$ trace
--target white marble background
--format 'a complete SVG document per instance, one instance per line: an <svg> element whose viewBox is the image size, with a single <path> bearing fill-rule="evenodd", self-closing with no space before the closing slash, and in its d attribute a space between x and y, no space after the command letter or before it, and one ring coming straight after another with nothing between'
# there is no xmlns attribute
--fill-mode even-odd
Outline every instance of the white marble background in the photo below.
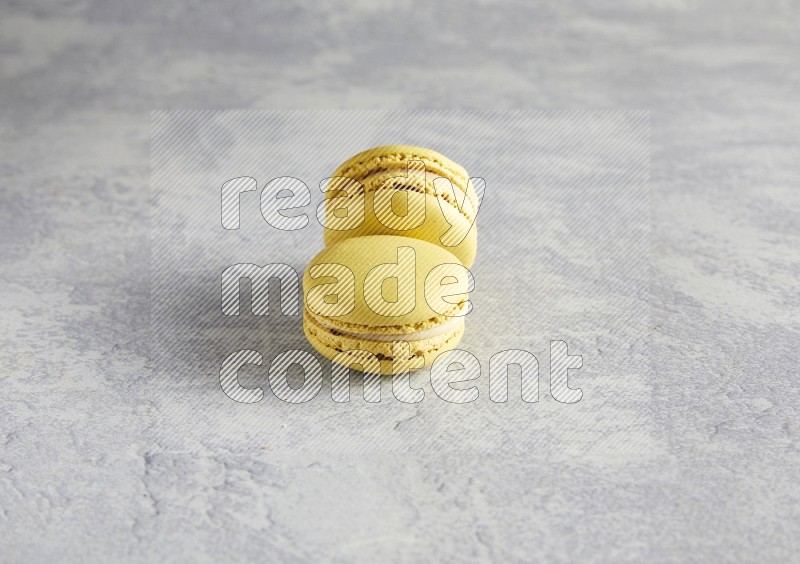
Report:
<svg viewBox="0 0 800 564"><path fill-rule="evenodd" d="M438 560L795 561L800 533L798 430L798 367L800 244L800 9L795 2L599 1L411 4L364 1L309 7L265 3L5 1L0 5L0 373L0 559L11 562L264 560L401 561ZM388 411L368 420L364 409L309 411L302 424L266 430L252 426L256 418L217 393L198 409L196 396L163 395L149 359L149 122L151 109L186 108L619 108L651 111L651 330L645 355L651 366L611 422L600 406L561 435L534 433L569 411L543 408L495 448L431 447L496 423L482 412L460 406ZM340 456L312 441L272 441L269 436L312 437L323 428L365 445ZM176 413L193 413L204 425L171 427ZM217 440L218 435L241 437L235 444ZM415 438L425 438L426 449L414 450Z"/></svg>

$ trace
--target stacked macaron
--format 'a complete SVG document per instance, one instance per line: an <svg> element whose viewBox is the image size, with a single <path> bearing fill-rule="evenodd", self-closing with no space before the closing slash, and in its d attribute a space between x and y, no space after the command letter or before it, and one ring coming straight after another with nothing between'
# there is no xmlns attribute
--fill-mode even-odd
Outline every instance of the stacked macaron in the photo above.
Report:
<svg viewBox="0 0 800 564"><path fill-rule="evenodd" d="M467 268L475 261L477 238L475 219L480 201L465 169L433 150L410 146L382 146L362 152L339 166L328 183L325 195L324 241L327 247L308 264L303 282L306 301L303 321L304 331L313 348L338 364L373 373L393 374L430 365L439 354L456 347L464 331L464 317L471 308L468 297L473 280Z"/></svg>

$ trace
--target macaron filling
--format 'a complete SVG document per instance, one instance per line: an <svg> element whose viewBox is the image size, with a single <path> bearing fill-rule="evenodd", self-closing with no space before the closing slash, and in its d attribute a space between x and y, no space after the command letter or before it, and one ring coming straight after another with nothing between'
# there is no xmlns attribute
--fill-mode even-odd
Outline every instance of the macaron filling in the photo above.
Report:
<svg viewBox="0 0 800 564"><path fill-rule="evenodd" d="M452 332L464 325L464 317L454 317L436 326L405 334L398 334L360 333L352 331L347 331L329 324L315 316L314 319L320 325L341 335L365 340L385 342L390 342L398 340L413 341L432 339Z"/></svg>
<svg viewBox="0 0 800 564"><path fill-rule="evenodd" d="M372 171L358 181L367 186L367 191L376 191L388 178L398 178L392 187L396 189L401 189L425 193L442 198L454 207L469 220L474 213L475 204L468 196L464 188L454 181L451 182L457 192L456 197L461 204L451 201L453 194L448 192L447 188L438 195L433 188L435 180L447 178L429 171L426 172L425 181L431 187L416 186L412 179L407 178L408 169L399 167ZM378 185L370 186L375 180L379 180ZM403 183L404 176L409 180Z"/></svg>

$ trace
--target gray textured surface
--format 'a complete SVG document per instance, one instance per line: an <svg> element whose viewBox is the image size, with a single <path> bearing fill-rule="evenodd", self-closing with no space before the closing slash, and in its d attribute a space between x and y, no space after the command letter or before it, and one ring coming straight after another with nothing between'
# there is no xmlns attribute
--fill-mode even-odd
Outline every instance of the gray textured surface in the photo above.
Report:
<svg viewBox="0 0 800 564"><path fill-rule="evenodd" d="M5 390L0 405L0 557L10 561L169 560L201 556L246 559L417 559L421 557L580 560L794 560L800 538L797 365L800 226L798 9L793 2L674 2L571 2L542 5L484 3L437 8L394 3L381 8L371 2L322 9L272 8L254 1L213 8L198 3L4 2L0 21L2 152L0 371ZM372 409L310 409L284 429L263 429L254 424L258 416L212 391L176 389L167 395L148 360L149 305L148 146L149 110L173 107L248 108L613 107L651 110L652 144L651 329L648 356L653 369L627 390L629 402L610 422L588 395L579 405L595 412L572 422L568 405L548 411L546 402L498 447L482 444L472 435L494 424L487 412L431 404L429 416ZM322 428L353 436L350 451L338 455L313 439ZM559 417L575 427L559 436L535 432ZM253 406L256 412L282 408L275 402ZM201 424L170 425L192 414ZM415 450L413 437L424 437L426 448Z"/></svg>

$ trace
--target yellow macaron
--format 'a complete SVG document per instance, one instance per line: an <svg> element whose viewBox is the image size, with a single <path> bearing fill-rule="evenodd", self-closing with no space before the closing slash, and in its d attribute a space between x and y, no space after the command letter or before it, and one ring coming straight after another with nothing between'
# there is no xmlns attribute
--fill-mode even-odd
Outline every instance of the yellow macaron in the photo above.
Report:
<svg viewBox="0 0 800 564"><path fill-rule="evenodd" d="M426 148L404 145L376 147L355 155L340 165L333 174L325 192L324 240L326 245L332 245L349 238L380 234L410 237L430 242L451 251L466 267L471 267L475 260L477 241L476 217L480 203L478 196L466 170L440 153Z"/></svg>
<svg viewBox="0 0 800 564"><path fill-rule="evenodd" d="M415 238L385 235L346 239L323 250L308 264L303 281L305 304L303 322L304 331L309 341L316 350L336 363L372 373L391 374L430 365L438 355L456 347L464 333L464 318L471 306L468 299L472 281L469 272L457 257L440 246Z"/></svg>

